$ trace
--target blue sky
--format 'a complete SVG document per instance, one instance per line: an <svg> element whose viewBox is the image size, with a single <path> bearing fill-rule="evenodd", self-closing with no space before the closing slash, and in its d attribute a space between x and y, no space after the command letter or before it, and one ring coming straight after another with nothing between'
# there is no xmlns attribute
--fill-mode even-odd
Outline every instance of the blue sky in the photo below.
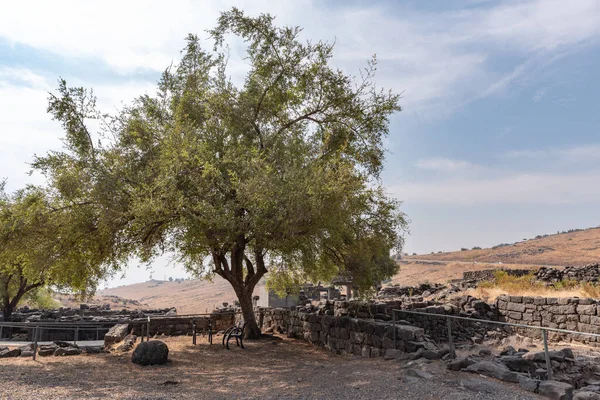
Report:
<svg viewBox="0 0 600 400"><path fill-rule="evenodd" d="M60 127L46 115L46 92L53 89L60 75L72 85L94 87L101 109L108 112L142 93L151 93L161 70L177 59L187 32L200 34L214 25L219 11L235 5L249 13L269 12L277 16L278 23L304 26L305 39L336 40L335 65L353 74L376 52L379 59L377 84L403 93L402 112L393 117L387 142L389 152L382 180L390 193L402 201L411 223L405 251L422 253L510 242L541 233L600 225L600 2L594 0L499 2L481 0L447 1L180 1L167 8L160 2L41 2L36 5L12 3L4 5L0 18L0 177L7 177L9 191L30 183L43 183L42 177L26 175L32 155L60 147ZM232 41L230 71L233 80L241 81L245 70L242 43ZM124 277L111 280L110 285L146 280L150 272L132 264ZM160 260L153 265L154 277L186 275L179 267Z"/></svg>

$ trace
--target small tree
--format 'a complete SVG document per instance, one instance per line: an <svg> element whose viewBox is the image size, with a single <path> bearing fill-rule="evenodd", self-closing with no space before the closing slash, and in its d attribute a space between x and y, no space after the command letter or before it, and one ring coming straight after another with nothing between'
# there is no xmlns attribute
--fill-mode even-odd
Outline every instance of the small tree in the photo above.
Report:
<svg viewBox="0 0 600 400"><path fill-rule="evenodd" d="M21 301L25 299L37 304L53 304L48 298L47 287L69 290L85 295L94 291L99 279L110 273L109 269L103 267L104 255L104 244L99 236L97 221L88 214L53 202L41 188L29 187L10 196L0 192L0 306L5 318L9 318Z"/></svg>
<svg viewBox="0 0 600 400"><path fill-rule="evenodd" d="M357 80L330 66L334 45L299 41L297 27L276 27L268 14L251 19L235 8L221 15L216 28L209 33L215 44L212 53L202 49L197 36L189 35L180 64L164 71L156 96L143 95L108 122L102 141L95 143L85 121L99 117L92 93L80 88L72 89L61 80L57 96L50 96L49 112L64 125L66 150L36 159L34 166L47 174L64 200L93 209L93 215L102 215L115 239L116 255L127 253L148 262L164 251L171 251L196 276L220 275L232 285L247 323L249 338L261 335L252 310L252 291L268 270L313 281L328 280L341 273L350 273L357 288L366 289L398 271L389 251L399 248L405 221L396 201L386 197L379 181L384 152L381 141L388 131L389 115L400 110L398 95L377 90L373 82L376 63L374 57ZM227 47L224 39L232 33L247 43L246 63L251 67L242 85L236 86L227 76ZM78 190L63 189L63 182L79 182Z"/></svg>

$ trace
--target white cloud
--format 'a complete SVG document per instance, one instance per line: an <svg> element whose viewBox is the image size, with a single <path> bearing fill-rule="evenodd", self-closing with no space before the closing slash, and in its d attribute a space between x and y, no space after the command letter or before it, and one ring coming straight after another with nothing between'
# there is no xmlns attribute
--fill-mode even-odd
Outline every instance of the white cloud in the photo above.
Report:
<svg viewBox="0 0 600 400"><path fill-rule="evenodd" d="M567 147L563 148L539 149L535 149L513 150L505 153L504 157L511 159L517 159L530 160L538 162L543 161L549 162L548 161L564 163L572 163L583 164L588 161L600 161L600 144L592 143L591 144Z"/></svg>
<svg viewBox="0 0 600 400"><path fill-rule="evenodd" d="M474 167L474 165L466 161L462 160L456 160L441 158L433 158L420 160L416 163L417 167L422 169L429 170L446 172L450 172Z"/></svg>
<svg viewBox="0 0 600 400"><path fill-rule="evenodd" d="M446 112L457 104L502 90L518 76L528 72L525 60L509 74L493 72L487 56L497 48L503 51L516 51L526 57L535 52L538 59L558 50L597 40L599 31L599 2L582 0L565 7L561 1L543 1L492 3L458 12L418 12L399 5L400 11L370 4L363 6L326 7L314 1L272 2L264 1L183 1L169 7L158 1L139 1L94 3L75 1L39 2L33 14L30 3L8 2L0 16L0 36L14 43L20 43L71 58L97 58L124 74L140 69L161 70L178 57L186 33L193 32L205 38L205 30L214 26L219 12L235 5L251 14L267 11L277 16L277 23L303 26L305 38L337 40L336 63L354 73L373 53L377 53L381 61L378 83L405 92L403 104L408 112L419 112L435 108ZM234 45L231 66L235 69L240 60L239 47Z"/></svg>
<svg viewBox="0 0 600 400"><path fill-rule="evenodd" d="M412 183L389 186L390 192L397 197L404 200L406 204L457 205L465 206L474 205L545 205L582 204L600 202L600 187L597 183L600 179L600 170L585 173L568 175L532 174L518 174L492 179L448 180L440 182Z"/></svg>

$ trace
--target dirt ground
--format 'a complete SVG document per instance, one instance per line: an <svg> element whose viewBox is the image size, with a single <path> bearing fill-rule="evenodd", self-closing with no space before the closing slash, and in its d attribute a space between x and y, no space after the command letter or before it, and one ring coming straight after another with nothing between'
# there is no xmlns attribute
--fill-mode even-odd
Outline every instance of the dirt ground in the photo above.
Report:
<svg viewBox="0 0 600 400"><path fill-rule="evenodd" d="M217 342L211 346L203 341L193 347L190 337L164 338L170 349L169 357L172 362L162 366L141 367L130 362L131 353L39 358L35 361L28 359L0 359L0 399L255 399L466 399L537 399L538 397L514 386L466 373L447 372L441 362L422 365L416 368L428 371L434 376L426 378L413 378L400 362L332 354L302 341L289 339L248 342L245 350L234 348L229 352Z"/></svg>

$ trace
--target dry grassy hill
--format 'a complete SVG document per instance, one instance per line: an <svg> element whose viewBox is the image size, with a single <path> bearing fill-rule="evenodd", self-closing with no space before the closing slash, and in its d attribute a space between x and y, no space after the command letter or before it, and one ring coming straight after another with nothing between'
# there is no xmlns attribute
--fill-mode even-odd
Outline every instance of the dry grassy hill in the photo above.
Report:
<svg viewBox="0 0 600 400"><path fill-rule="evenodd" d="M600 227L585 230L548 236L487 249L461 251L405 257L401 262L401 269L391 282L406 285L414 285L428 281L434 283L444 283L452 279L461 278L463 272L501 267L506 268L535 269L542 265L583 265L600 261ZM134 300L153 308L176 307L180 314L195 313L204 313L225 302L231 303L235 298L232 288L225 280L218 277L213 282L194 280L175 282L153 280L146 282L102 290L97 295L101 297L95 302L103 304L102 296L117 296L121 298Z"/></svg>
<svg viewBox="0 0 600 400"><path fill-rule="evenodd" d="M198 280L190 280L175 282L152 280L146 282L106 289L99 291L97 295L113 295L138 301L154 308L176 307L179 314L203 313L212 311L217 306L221 306L223 302L232 303L236 297L229 283L220 277L216 277L213 282ZM259 283L255 289L256 294L264 283Z"/></svg>
<svg viewBox="0 0 600 400"><path fill-rule="evenodd" d="M537 239L532 239L511 244L497 246L486 249L449 252L405 257L406 260L451 261L474 262L516 264L553 265L563 266L572 265L582 265L600 262L600 228L592 228L586 230L550 235Z"/></svg>

